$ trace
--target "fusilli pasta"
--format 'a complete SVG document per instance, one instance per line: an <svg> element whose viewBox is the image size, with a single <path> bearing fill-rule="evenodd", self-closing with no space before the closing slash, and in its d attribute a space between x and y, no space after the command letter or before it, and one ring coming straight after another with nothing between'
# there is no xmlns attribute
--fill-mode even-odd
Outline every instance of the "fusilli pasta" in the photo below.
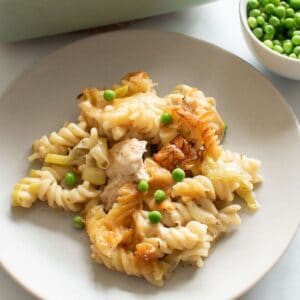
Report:
<svg viewBox="0 0 300 300"><path fill-rule="evenodd" d="M29 208L38 200L44 201L51 207L79 213L73 217L73 226L78 229L85 227L91 243L92 258L109 269L144 278L156 286L161 286L177 265L181 263L202 267L203 261L209 254L210 247L222 235L241 223L239 212L241 206L232 201L238 196L245 200L250 208L257 209L258 205L254 192L255 185L262 181L260 161L235 152L223 149L221 144L225 133L225 125L216 108L216 99L206 96L199 89L183 84L177 85L172 92L163 97L157 95L155 85L146 72L134 72L127 75L117 84L106 90L95 87L86 88L78 95L80 112L78 123L68 123L62 129L33 142L33 153L28 160L40 159L42 165L40 170L33 170L15 185L12 195L12 205Z"/></svg>
<svg viewBox="0 0 300 300"><path fill-rule="evenodd" d="M213 185L209 178L206 177L201 175L199 175L192 178L186 178L181 182L178 183L173 186L172 191L172 197L180 197L183 202L188 202L186 201L201 199L201 198L214 200L216 197Z"/></svg>
<svg viewBox="0 0 300 300"><path fill-rule="evenodd" d="M177 250L190 249L194 247L197 243L203 241L207 239L206 234L207 230L207 226L196 221L191 221L186 224L186 226L182 226L171 228L166 227L160 223L155 225L149 223L149 222L146 218L147 213L145 211L140 213L136 213L135 216L136 227L140 235L144 237L150 237L155 235L165 241L168 247L172 250L176 249Z"/></svg>
<svg viewBox="0 0 300 300"><path fill-rule="evenodd" d="M221 159L214 161L210 158L207 158L202 167L202 173L206 176L212 181L217 197L221 200L229 202L234 200L234 191L242 198L247 202L248 206L252 209L257 209L259 206L254 193L253 190L254 189L251 175L244 170L241 165L236 163L236 161L226 162Z"/></svg>
<svg viewBox="0 0 300 300"><path fill-rule="evenodd" d="M49 137L44 136L34 142L32 147L33 149L33 155L29 156L29 160L32 161L38 159L44 159L48 153L61 154L67 154L68 150L77 144L83 138L89 136L86 130L87 126L86 122L80 118L80 122L78 124L70 123L61 129L57 132L52 132Z"/></svg>
<svg viewBox="0 0 300 300"><path fill-rule="evenodd" d="M42 201L47 201L50 207L57 208L55 207L60 207L68 211L79 211L82 209L82 205L91 199L99 196L100 192L92 187L88 182L84 182L73 189L65 189L60 186L51 172L44 170L39 171L33 171L31 177L26 177L20 181L20 183L15 186L13 193L13 204L17 206L30 207L38 199Z"/></svg>
<svg viewBox="0 0 300 300"><path fill-rule="evenodd" d="M161 287L165 281L163 279L168 275L170 270L170 266L163 262L155 260L149 261L145 261L136 256L133 252L120 248L111 251L111 255L107 256L102 253L94 246L92 246L92 258L100 264L104 264L107 268L121 272L138 277L142 276L154 285Z"/></svg>

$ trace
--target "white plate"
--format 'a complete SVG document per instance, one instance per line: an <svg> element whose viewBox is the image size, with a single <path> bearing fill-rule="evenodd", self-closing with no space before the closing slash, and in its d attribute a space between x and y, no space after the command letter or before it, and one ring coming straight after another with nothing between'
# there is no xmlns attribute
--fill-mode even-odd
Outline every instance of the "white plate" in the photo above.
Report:
<svg viewBox="0 0 300 300"><path fill-rule="evenodd" d="M1 237L0 255L2 264L14 278L34 294L46 299L168 299L177 300L187 296L191 299L226 299L238 296L260 279L274 264L286 248L296 230L299 220L300 203L299 199L300 149L299 129L295 116L276 89L257 71L237 57L213 45L178 34L146 31L123 31L99 35L77 42L51 55L27 72L12 85L1 99L0 122L0 133L2 144L0 149L1 183L0 219ZM125 73L134 70L147 70L152 78L160 84L159 90L164 93L178 83L185 83L199 87L208 95L216 97L219 110L229 126L225 147L262 159L265 182L257 191L257 196L263 208L254 215L243 213L243 222L239 230L227 236L216 246L202 269L190 267L179 269L161 290L153 287L143 280L112 272L92 262L89 257L89 243L84 233L71 229L70 215L39 205L30 210L10 208L10 192L15 182L24 175L28 167L26 157L33 139L60 127L64 121L73 119L77 113L76 96L85 86L108 85L116 81Z"/></svg>

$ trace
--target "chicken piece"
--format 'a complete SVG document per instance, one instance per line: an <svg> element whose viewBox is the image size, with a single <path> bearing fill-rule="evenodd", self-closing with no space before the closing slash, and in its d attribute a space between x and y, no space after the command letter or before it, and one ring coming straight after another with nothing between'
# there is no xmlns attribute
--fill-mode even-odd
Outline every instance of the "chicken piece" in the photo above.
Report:
<svg viewBox="0 0 300 300"><path fill-rule="evenodd" d="M111 208L116 198L118 189L126 183L138 181L142 179L148 180L149 176L144 167L143 155L146 151L146 141L140 141L136 139L128 139L114 145L110 151L110 164L106 171L109 179L108 183L103 192L101 196L106 210Z"/></svg>
<svg viewBox="0 0 300 300"><path fill-rule="evenodd" d="M161 148L159 152L154 155L154 160L163 167L169 170L173 170L175 167L179 166L186 170L189 170L195 165L196 161L202 158L202 149L197 151L192 143L187 141L182 136L178 136L168 144Z"/></svg>
<svg viewBox="0 0 300 300"><path fill-rule="evenodd" d="M123 177L128 176L133 177L134 180L147 179L148 175L144 169L143 159L143 155L146 151L147 142L138 140L134 138L125 140L114 145L110 151L110 165L107 170L107 174L109 178Z"/></svg>

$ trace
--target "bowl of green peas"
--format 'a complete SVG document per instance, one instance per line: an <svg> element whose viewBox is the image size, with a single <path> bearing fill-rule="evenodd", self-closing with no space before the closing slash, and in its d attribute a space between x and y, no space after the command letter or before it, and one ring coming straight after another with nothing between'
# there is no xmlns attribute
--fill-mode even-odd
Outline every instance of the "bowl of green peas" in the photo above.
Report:
<svg viewBox="0 0 300 300"><path fill-rule="evenodd" d="M300 0L240 0L240 18L242 26L242 30L248 46L259 61L272 71L282 76L297 80L300 80Z"/></svg>

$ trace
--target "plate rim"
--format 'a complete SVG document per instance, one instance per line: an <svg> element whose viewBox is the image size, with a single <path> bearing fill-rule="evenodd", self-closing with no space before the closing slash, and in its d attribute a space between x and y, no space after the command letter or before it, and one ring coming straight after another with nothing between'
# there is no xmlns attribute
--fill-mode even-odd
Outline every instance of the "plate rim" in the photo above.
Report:
<svg viewBox="0 0 300 300"><path fill-rule="evenodd" d="M247 61L238 55L220 46L197 37L186 34L173 31L169 31L146 29L121 29L102 33L98 33L87 36L71 42L66 45L59 48L39 59L20 73L18 76L11 81L0 95L0 105L7 94L9 94L15 85L19 83L29 73L35 71L42 64L64 51L75 46L80 43L95 40L108 35L128 34L145 32L151 34L172 35L176 36L176 35L186 39L192 40L198 43L202 43L215 48L225 53L231 57L238 60L241 63L248 66L258 76L276 93L281 103L289 114L297 130L299 142L300 140L300 123L295 113L290 105L280 91L276 87L270 79ZM235 299L243 295L258 283L268 273L269 273L278 262L289 247L300 227L300 218L299 216L298 224L288 238L288 241L279 254L267 268L257 276L255 280L250 283L244 288L232 295L231 297ZM43 296L32 288L28 287L22 280L22 279L15 275L13 271L0 258L0 266L11 279L31 295L39 299L43 299Z"/></svg>

